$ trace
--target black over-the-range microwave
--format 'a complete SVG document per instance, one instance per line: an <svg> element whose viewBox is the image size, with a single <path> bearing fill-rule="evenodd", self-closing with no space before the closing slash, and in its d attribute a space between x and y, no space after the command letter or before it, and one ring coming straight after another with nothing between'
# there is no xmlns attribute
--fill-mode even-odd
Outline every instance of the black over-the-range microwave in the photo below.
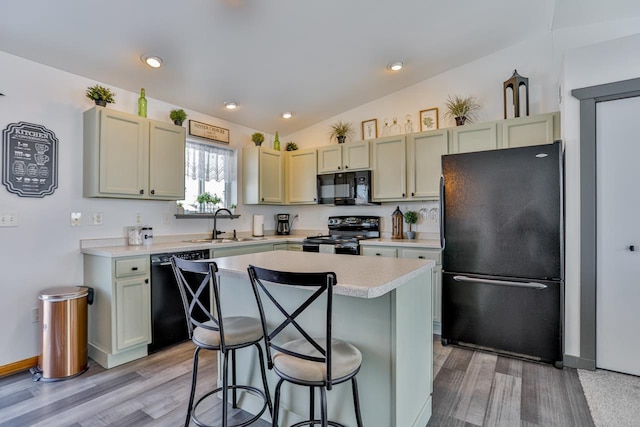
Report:
<svg viewBox="0 0 640 427"><path fill-rule="evenodd" d="M346 205L369 205L380 204L371 202L371 171L359 171L355 172L347 172L331 174L317 175L317 185L319 204Z"/></svg>

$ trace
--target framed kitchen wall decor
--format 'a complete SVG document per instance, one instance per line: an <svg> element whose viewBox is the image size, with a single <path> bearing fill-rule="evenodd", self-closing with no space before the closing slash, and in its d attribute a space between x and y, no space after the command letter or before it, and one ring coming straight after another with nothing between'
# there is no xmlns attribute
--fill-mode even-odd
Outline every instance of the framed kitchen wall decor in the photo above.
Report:
<svg viewBox="0 0 640 427"><path fill-rule="evenodd" d="M378 136L377 119L369 119L371 120L362 121L362 139L365 140L377 138Z"/></svg>
<svg viewBox="0 0 640 427"><path fill-rule="evenodd" d="M438 108L429 108L431 109L421 110L420 113L420 131L434 130L439 128L438 115Z"/></svg>
<svg viewBox="0 0 640 427"><path fill-rule="evenodd" d="M189 120L189 134L195 136L199 137L229 144L229 130L224 128L219 127L196 121L193 120Z"/></svg>

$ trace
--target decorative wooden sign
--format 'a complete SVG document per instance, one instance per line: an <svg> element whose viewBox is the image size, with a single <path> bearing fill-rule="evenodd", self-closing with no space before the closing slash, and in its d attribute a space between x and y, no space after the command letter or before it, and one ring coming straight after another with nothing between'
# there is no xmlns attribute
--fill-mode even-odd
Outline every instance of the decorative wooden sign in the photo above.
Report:
<svg viewBox="0 0 640 427"><path fill-rule="evenodd" d="M2 180L8 191L22 197L42 197L53 194L58 185L57 177L58 165L58 140L53 132L40 125L24 122L9 124L3 132L3 167Z"/></svg>
<svg viewBox="0 0 640 427"><path fill-rule="evenodd" d="M189 120L189 134L195 136L217 141L229 144L229 130L219 127L199 122L193 120Z"/></svg>

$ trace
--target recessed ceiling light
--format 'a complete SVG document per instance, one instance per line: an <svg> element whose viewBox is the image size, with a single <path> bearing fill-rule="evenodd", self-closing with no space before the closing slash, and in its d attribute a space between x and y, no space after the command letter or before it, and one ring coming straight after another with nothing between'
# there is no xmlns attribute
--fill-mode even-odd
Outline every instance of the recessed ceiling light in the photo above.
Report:
<svg viewBox="0 0 640 427"><path fill-rule="evenodd" d="M285 112L281 114L284 119L288 119L292 117L292 113L290 112Z"/></svg>
<svg viewBox="0 0 640 427"><path fill-rule="evenodd" d="M238 107L238 103L235 101L225 101L224 104L225 108L232 110L236 109Z"/></svg>
<svg viewBox="0 0 640 427"><path fill-rule="evenodd" d="M159 68L161 67L163 62L161 58L157 56L155 56L143 55L141 58L143 62L153 68Z"/></svg>
<svg viewBox="0 0 640 427"><path fill-rule="evenodd" d="M403 66L403 62L396 62L388 64L387 68L393 71L399 71Z"/></svg>

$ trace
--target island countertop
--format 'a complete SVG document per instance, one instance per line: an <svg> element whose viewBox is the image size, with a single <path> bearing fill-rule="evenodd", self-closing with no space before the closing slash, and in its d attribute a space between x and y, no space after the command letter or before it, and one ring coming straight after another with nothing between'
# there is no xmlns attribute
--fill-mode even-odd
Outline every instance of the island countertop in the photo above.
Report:
<svg viewBox="0 0 640 427"><path fill-rule="evenodd" d="M374 298L379 297L399 287L418 276L427 272L435 265L435 261L420 259L405 259L341 255L304 252L285 252L275 251L233 256L214 259L221 273L239 276L248 277L247 266L252 265L268 269L295 272L335 272L337 279L337 284L334 288L334 294L363 298Z"/></svg>

